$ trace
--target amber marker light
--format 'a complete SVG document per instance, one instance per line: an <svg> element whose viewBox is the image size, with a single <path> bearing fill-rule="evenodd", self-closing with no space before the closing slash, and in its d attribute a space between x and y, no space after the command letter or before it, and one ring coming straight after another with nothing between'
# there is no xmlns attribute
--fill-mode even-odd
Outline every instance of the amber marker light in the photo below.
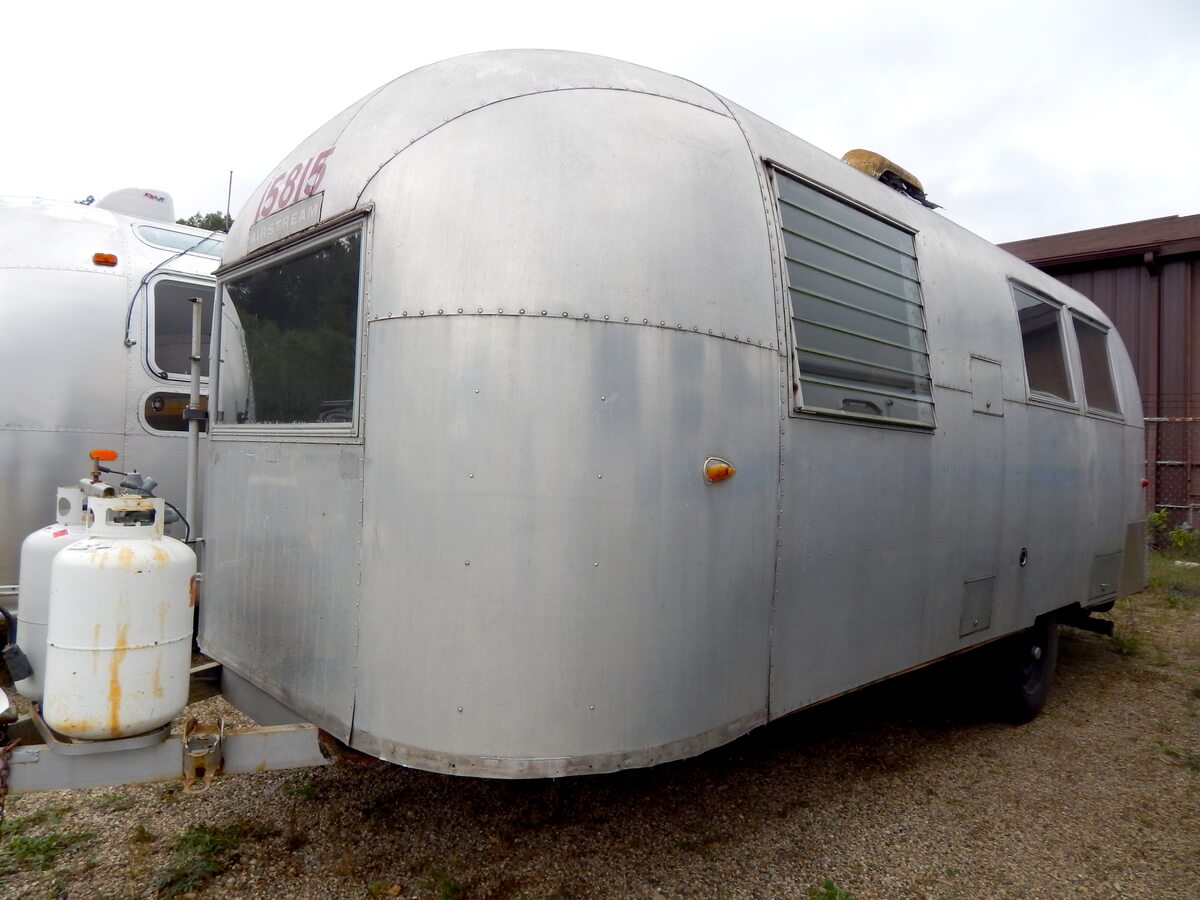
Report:
<svg viewBox="0 0 1200 900"><path fill-rule="evenodd" d="M115 450L107 449L92 449L89 454L89 458L96 461L113 461L117 459L118 455Z"/></svg>
<svg viewBox="0 0 1200 900"><path fill-rule="evenodd" d="M92 258L95 265L112 267L118 265L118 259L116 255L111 253L95 253Z"/></svg>
<svg viewBox="0 0 1200 900"><path fill-rule="evenodd" d="M736 473L735 467L725 459L711 457L705 460L703 469L704 481L708 485L729 479Z"/></svg>

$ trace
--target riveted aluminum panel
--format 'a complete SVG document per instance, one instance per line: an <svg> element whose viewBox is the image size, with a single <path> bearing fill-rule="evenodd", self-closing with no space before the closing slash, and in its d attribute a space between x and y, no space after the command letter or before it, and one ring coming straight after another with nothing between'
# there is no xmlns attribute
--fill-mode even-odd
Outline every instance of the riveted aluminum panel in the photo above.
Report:
<svg viewBox="0 0 1200 900"><path fill-rule="evenodd" d="M334 148L327 160L327 171L316 187L324 196L319 221L326 221L360 205L360 196L376 173L397 155L450 122L473 111L519 97L547 92L605 90L656 95L724 114L723 104L710 91L682 78L632 64L594 55L544 50L495 51L458 57L408 72L355 103L317 131L280 162L252 194L247 215L238 216L228 238L223 259L227 264L249 252L248 234L260 211L279 209L277 204L262 205L276 179L300 164L311 182L313 169L304 165L323 151Z"/></svg>
<svg viewBox="0 0 1200 900"><path fill-rule="evenodd" d="M764 211L746 142L731 119L673 100L627 92L589 91L539 94L492 106L455 121L401 155L376 178L364 199L388 208L376 218L371 317L472 313L582 317L674 328L775 347L775 324Z"/></svg>
<svg viewBox="0 0 1200 900"><path fill-rule="evenodd" d="M364 562L355 733L350 743L396 761L440 770L505 775L548 775L609 769L689 755L729 739L766 718L769 613L775 520L777 396L774 353L700 335L636 325L533 317L460 316L376 321L370 327ZM738 473L728 481L706 487L700 469L711 454L731 460Z"/></svg>
<svg viewBox="0 0 1200 900"><path fill-rule="evenodd" d="M339 738L348 738L353 711L360 545L362 534L362 449L360 445L277 443L213 442L210 490L206 497L206 565L198 641L205 652Z"/></svg>

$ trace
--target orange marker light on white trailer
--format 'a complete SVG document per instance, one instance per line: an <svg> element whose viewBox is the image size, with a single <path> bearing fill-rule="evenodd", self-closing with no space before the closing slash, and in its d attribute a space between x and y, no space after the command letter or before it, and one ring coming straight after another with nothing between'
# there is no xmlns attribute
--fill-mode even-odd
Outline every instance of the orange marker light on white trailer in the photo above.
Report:
<svg viewBox="0 0 1200 900"><path fill-rule="evenodd" d="M97 265L111 267L118 265L118 259L116 255L111 253L95 253L93 256L93 263Z"/></svg>
<svg viewBox="0 0 1200 900"><path fill-rule="evenodd" d="M736 473L735 467L726 460L710 456L704 463L703 473L705 483L709 485L729 479Z"/></svg>

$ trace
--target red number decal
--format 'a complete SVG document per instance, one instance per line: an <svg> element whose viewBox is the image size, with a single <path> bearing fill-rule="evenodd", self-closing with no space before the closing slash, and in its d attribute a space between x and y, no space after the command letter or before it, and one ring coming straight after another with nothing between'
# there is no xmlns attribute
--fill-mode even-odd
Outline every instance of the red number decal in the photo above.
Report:
<svg viewBox="0 0 1200 900"><path fill-rule="evenodd" d="M285 182L283 191L280 196L279 204L280 208L288 207L294 198L299 199L298 189L299 187L298 178L303 169L303 163L298 163L290 172Z"/></svg>
<svg viewBox="0 0 1200 900"><path fill-rule="evenodd" d="M326 166L325 162L329 156L333 153L335 148L331 147L318 154L315 158L310 176L310 183L305 183L304 194L311 195L316 192L321 183L326 172Z"/></svg>
<svg viewBox="0 0 1200 900"><path fill-rule="evenodd" d="M278 194L278 184L280 180L285 177L284 173L280 173L273 180L264 196L264 200L259 210L258 218L263 218L271 214L274 207Z"/></svg>
<svg viewBox="0 0 1200 900"><path fill-rule="evenodd" d="M335 151L333 146L302 163L297 163L290 171L286 168L273 178L264 194L262 202L256 212L255 218L256 222L316 192L322 181L326 171L326 160Z"/></svg>
<svg viewBox="0 0 1200 900"><path fill-rule="evenodd" d="M313 164L314 157L310 157L306 162L303 172L300 177L297 189L297 200L306 195L311 192L306 192L304 186L307 180Z"/></svg>

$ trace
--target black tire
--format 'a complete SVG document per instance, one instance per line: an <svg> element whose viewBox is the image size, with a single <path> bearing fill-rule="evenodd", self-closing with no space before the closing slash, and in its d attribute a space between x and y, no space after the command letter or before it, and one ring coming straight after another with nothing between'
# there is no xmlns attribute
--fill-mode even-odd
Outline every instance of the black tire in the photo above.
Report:
<svg viewBox="0 0 1200 900"><path fill-rule="evenodd" d="M996 653L994 698L997 712L1003 719L1016 723L1031 721L1042 710L1050 691L1056 667L1058 651L1058 625L1053 613L1038 618L1032 627L1001 641L994 649Z"/></svg>

